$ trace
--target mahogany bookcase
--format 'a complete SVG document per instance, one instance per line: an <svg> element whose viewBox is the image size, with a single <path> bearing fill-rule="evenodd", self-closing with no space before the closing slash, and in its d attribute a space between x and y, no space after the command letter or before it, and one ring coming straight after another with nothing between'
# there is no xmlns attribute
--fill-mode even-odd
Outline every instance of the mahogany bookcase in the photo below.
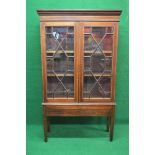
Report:
<svg viewBox="0 0 155 155"><path fill-rule="evenodd" d="M115 110L115 95L116 73L117 50L118 38L118 26L121 10L36 10L40 17L40 25L41 47L42 69L43 91L43 114L44 136L45 143L48 139L48 134L50 127L50 123L49 118L56 116L107 116L107 130L109 133L111 142L113 139L114 122Z"/></svg>

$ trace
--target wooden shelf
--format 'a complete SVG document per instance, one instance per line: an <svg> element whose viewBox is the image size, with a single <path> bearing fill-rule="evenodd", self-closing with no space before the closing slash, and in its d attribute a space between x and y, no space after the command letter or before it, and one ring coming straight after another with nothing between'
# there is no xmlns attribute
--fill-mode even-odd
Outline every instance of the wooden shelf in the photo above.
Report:
<svg viewBox="0 0 155 155"><path fill-rule="evenodd" d="M74 33L68 32L64 35L74 35ZM54 33L46 32L46 34L51 34L52 35Z"/></svg>
<svg viewBox="0 0 155 155"><path fill-rule="evenodd" d="M73 77L75 75L70 73L65 75L67 77ZM55 74L49 73L48 72L47 76L55 77L55 75ZM58 77L64 76L64 74L60 73L58 74L56 74Z"/></svg>
<svg viewBox="0 0 155 155"><path fill-rule="evenodd" d="M86 35L91 35L92 33L91 31L90 33L88 32L83 33ZM112 32L106 32L106 36L108 34L115 34Z"/></svg>
<svg viewBox="0 0 155 155"><path fill-rule="evenodd" d="M54 54L56 51L54 50L47 50L46 53L49 54ZM113 52L111 51L103 51L103 53L107 54L111 54ZM94 51L84 51L85 54L89 54L93 53ZM74 51L68 51L70 50L66 51L65 52L65 53L74 54ZM58 51L56 52L59 53L64 53L64 51ZM95 52L96 53L98 54L102 52Z"/></svg>
<svg viewBox="0 0 155 155"><path fill-rule="evenodd" d="M57 51L57 52L54 50L49 50L45 52L48 54L54 54L55 52L58 53L64 53L64 51ZM73 54L75 52L73 51L65 51L66 53Z"/></svg>
<svg viewBox="0 0 155 155"><path fill-rule="evenodd" d="M84 74L84 76L92 76L93 78L93 75L96 76L100 76L102 75L98 73L94 73L96 74L91 75L93 74ZM109 77L113 75L109 74L103 74L102 76L105 77Z"/></svg>
<svg viewBox="0 0 155 155"><path fill-rule="evenodd" d="M69 73L65 75L66 77L73 77L75 75L73 74ZM55 75L55 74L49 73L46 75L49 77L55 77ZM105 77L111 77L113 75L109 74L104 74L101 76ZM63 75L65 74L60 73L58 74L56 74L58 77L65 76ZM91 74L84 74L84 77L90 76L91 77L92 76L93 77L93 75ZM97 74L94 74L94 76L99 76L100 76L102 75L98 73L99 74L95 73Z"/></svg>
<svg viewBox="0 0 155 155"><path fill-rule="evenodd" d="M82 106L87 105L92 105L92 103L93 102L70 102L72 103L64 102L59 102L55 103L51 102L43 102L42 105L52 105L50 106L54 105L52 106L59 105L63 105L61 106L66 105L73 105L75 106L84 105ZM93 104L94 105L116 105L116 102L96 102L94 103ZM97 98L92 98L95 99L99 99Z"/></svg>

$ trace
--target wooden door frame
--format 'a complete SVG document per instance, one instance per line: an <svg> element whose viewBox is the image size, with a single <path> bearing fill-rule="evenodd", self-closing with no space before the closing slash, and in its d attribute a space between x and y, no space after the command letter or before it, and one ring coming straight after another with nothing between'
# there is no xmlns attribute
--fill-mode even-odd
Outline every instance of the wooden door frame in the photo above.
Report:
<svg viewBox="0 0 155 155"><path fill-rule="evenodd" d="M79 42L77 40L78 36L77 23L75 22L54 22L50 21L52 22L40 22L40 26L41 46L41 51L42 69L43 89L43 102L48 102L46 103L53 102L65 102L63 103L72 102L78 102L78 72L79 74L78 67L78 49L79 47L77 43ZM73 26L74 28L74 97L72 98L67 98L69 99L63 98L58 98L52 99L54 98L48 98L47 95L47 79L46 56L46 34L45 27L48 26Z"/></svg>
<svg viewBox="0 0 155 155"><path fill-rule="evenodd" d="M80 68L81 68L79 72L79 77L82 77L80 78L79 79L79 102L115 102L115 93L116 85L115 87L116 79L116 67L117 55L117 51L118 33L118 23L116 22L79 22L80 24L80 57ZM83 98L83 87L84 73L83 75L84 67L84 27L86 26L98 27L107 26L112 26L114 29L113 40L113 44L112 61L112 67L111 84L111 97L109 98L90 98L92 99Z"/></svg>

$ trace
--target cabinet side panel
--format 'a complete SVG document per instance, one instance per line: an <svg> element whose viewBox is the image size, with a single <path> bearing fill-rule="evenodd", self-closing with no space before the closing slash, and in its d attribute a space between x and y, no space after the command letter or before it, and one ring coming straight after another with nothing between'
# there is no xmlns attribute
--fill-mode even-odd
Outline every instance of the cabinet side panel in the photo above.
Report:
<svg viewBox="0 0 155 155"><path fill-rule="evenodd" d="M115 101L115 97L116 85L116 72L117 58L117 54L118 40L118 24L116 21L114 24L114 37L113 52L114 50L113 54L112 69L112 101Z"/></svg>
<svg viewBox="0 0 155 155"><path fill-rule="evenodd" d="M46 102L46 89L47 85L46 80L46 55L45 50L46 52L46 48L45 45L46 47L45 40L45 27L43 22L40 22L40 31L41 45L41 53L42 67L42 79L43 83L42 81L43 89L42 88L43 93L43 101Z"/></svg>

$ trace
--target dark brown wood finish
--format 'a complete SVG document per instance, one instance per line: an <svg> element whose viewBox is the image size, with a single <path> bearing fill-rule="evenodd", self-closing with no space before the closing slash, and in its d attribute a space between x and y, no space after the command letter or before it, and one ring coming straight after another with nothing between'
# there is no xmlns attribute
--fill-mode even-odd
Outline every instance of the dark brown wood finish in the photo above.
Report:
<svg viewBox="0 0 155 155"><path fill-rule="evenodd" d="M116 74L117 51L118 33L118 24L120 15L122 11L120 10L36 10L40 17L40 28L41 44L42 66L43 91L43 115L44 135L44 139L46 143L48 139L48 133L50 130L50 124L49 117L58 116L71 116L69 117L78 116L107 116L107 130L109 131L110 141L114 140L113 139L114 126L115 108L115 96ZM112 69L111 98L95 98L88 99L83 97L83 76L84 66L84 26L97 26L95 27L114 26L113 46L112 57ZM73 77L74 75L74 97L69 99L59 97L54 99L47 97L47 74L46 69L47 71L46 64L46 44L45 27L47 26L74 26L74 72Z"/></svg>
<svg viewBox="0 0 155 155"><path fill-rule="evenodd" d="M45 115L48 116L106 116L112 114L110 113L113 107L112 105L103 105L105 106L99 105L90 106L84 105L67 105L69 106L63 105L56 105L50 106L52 105L47 105L46 108Z"/></svg>
<svg viewBox="0 0 155 155"><path fill-rule="evenodd" d="M120 15L122 11L120 10L84 10L80 9L82 10L37 10L37 12L39 15L40 16L69 16L67 15L72 16L79 16L79 15L81 16L85 15L84 16L90 15L88 16L118 16Z"/></svg>

